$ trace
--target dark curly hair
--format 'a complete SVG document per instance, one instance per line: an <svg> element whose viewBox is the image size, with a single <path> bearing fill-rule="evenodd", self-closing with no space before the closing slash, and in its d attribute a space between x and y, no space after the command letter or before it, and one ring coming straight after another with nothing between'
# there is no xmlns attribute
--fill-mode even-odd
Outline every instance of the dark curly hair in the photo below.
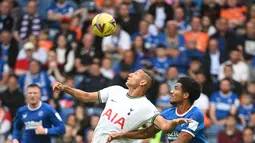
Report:
<svg viewBox="0 0 255 143"><path fill-rule="evenodd" d="M189 93L189 98L190 104L193 104L195 100L197 100L200 96L202 88L199 82L194 79L190 77L181 77L177 82L177 83L181 83L182 85L182 89L184 94L185 92Z"/></svg>

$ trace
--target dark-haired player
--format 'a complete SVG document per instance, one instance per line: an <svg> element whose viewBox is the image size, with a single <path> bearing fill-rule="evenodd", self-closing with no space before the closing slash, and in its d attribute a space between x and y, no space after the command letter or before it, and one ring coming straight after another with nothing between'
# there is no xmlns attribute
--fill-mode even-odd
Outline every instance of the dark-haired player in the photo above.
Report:
<svg viewBox="0 0 255 143"><path fill-rule="evenodd" d="M165 131L169 131L173 129L178 125L182 123L189 121L185 119L178 119L171 121L169 121L160 116L158 111L154 105L146 98L145 94L150 87L152 86L153 82L153 77L147 71L143 70L139 70L133 73L130 73L128 79L126 83L128 89L118 86L111 86L107 88L103 89L98 92L86 92L76 89L57 83L54 85L53 90L58 92L61 91L66 92L80 100L84 102L94 102L98 101L102 103L106 103L105 109L102 113L98 124L94 132L92 143L103 143L107 142L108 135L112 132L123 132L134 131L143 125L147 123L153 123L161 129ZM135 143L135 140L125 138L127 139L117 139L111 142L120 143Z"/></svg>
<svg viewBox="0 0 255 143"><path fill-rule="evenodd" d="M165 111L161 114L164 118L168 120L172 120L180 118L187 118L192 120L192 122L189 122L176 127L174 130L167 132L168 139L170 143L204 143L206 142L204 134L203 134L205 126L204 125L204 119L203 114L197 107L193 106L194 101L198 99L200 95L201 91L201 87L199 83L193 79L188 77L181 77L178 81L173 90L171 90L171 104L176 106ZM150 127L140 130L133 132L116 133L112 133L108 138L108 142L114 139L119 138L123 138L142 139L149 138L155 135L155 134L161 130L156 126L152 125Z"/></svg>

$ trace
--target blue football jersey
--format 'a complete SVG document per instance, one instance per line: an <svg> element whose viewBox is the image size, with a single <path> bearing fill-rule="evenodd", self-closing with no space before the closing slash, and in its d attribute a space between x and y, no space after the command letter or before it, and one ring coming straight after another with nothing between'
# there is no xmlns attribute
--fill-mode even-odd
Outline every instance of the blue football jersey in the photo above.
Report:
<svg viewBox="0 0 255 143"><path fill-rule="evenodd" d="M247 124L248 124L250 119L250 115L254 110L255 112L255 106L251 104L251 105L248 106L240 105L238 109L238 116L240 117L244 117L244 119L245 119Z"/></svg>
<svg viewBox="0 0 255 143"><path fill-rule="evenodd" d="M60 116L55 110L55 109L48 104L44 103L41 102L39 107L35 109L31 109L26 105L22 107L17 111L15 120L14 124L13 139L16 139L20 141L20 143L50 143L51 141L50 136L59 135L61 135L65 133L65 127ZM47 128L47 135L37 135L35 134L35 130L39 125L44 126L42 127ZM23 132L22 134L22 130L23 128Z"/></svg>
<svg viewBox="0 0 255 143"><path fill-rule="evenodd" d="M190 123L186 123L178 126L171 132L168 132L167 135L169 142L171 142L177 139L178 135L182 132L184 132L188 133L193 136L192 141L191 139L190 143L206 143L206 140L204 134L205 125L204 124L204 117L202 112L201 111L201 110L194 106L192 106L187 112L181 115L180 116L177 112L177 107L173 107L161 113L161 114L165 119L170 120L180 118L186 118L191 119L194 121Z"/></svg>

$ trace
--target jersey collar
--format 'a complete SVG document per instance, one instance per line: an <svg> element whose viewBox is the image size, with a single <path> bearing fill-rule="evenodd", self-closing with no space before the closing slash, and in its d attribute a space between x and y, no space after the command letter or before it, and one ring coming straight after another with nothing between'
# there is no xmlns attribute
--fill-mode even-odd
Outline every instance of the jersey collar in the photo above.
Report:
<svg viewBox="0 0 255 143"><path fill-rule="evenodd" d="M38 110L41 106L42 104L41 100L38 107L33 109L31 108L30 108L29 104L27 105L29 110L32 111Z"/></svg>
<svg viewBox="0 0 255 143"><path fill-rule="evenodd" d="M126 96L131 99L141 98L145 96L130 96L127 92Z"/></svg>
<svg viewBox="0 0 255 143"><path fill-rule="evenodd" d="M193 104L189 109L189 110L182 114L178 114L177 109L176 107L175 113L176 111L176 115L181 117L184 116L189 112L190 112L190 111L194 106Z"/></svg>

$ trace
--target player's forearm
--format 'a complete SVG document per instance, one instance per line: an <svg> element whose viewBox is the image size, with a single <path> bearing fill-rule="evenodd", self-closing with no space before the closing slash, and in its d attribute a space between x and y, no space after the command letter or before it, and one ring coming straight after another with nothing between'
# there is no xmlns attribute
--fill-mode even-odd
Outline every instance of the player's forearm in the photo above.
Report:
<svg viewBox="0 0 255 143"><path fill-rule="evenodd" d="M150 134L147 129L143 129L141 130L140 130L132 132L127 132L122 135L123 138L138 139L144 139L149 138L153 136L153 134Z"/></svg>
<svg viewBox="0 0 255 143"><path fill-rule="evenodd" d="M81 90L69 87L70 86L63 85L64 87L63 91L69 94L79 100L85 102L93 102L90 98L90 94L87 92L85 92Z"/></svg>
<svg viewBox="0 0 255 143"><path fill-rule="evenodd" d="M168 132L169 132L175 129L178 125L176 121L174 120L167 120L165 124L159 128L163 131Z"/></svg>
<svg viewBox="0 0 255 143"><path fill-rule="evenodd" d="M62 124L56 127L50 128L45 129L47 130L47 134L50 135L61 135L65 134L65 128L64 124Z"/></svg>

